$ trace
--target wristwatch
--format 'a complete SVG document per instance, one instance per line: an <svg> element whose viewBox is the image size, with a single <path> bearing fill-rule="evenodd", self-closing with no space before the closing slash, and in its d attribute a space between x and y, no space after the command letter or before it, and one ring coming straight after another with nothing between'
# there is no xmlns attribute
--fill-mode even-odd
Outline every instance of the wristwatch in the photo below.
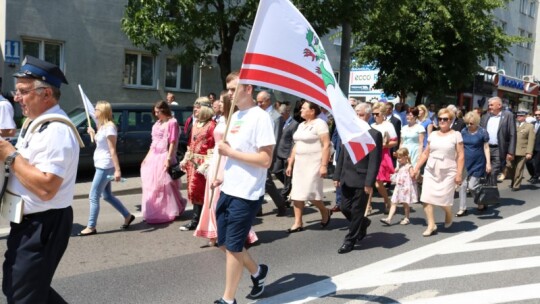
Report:
<svg viewBox="0 0 540 304"><path fill-rule="evenodd" d="M17 151L14 152L6 158L5 163L5 165L6 169L11 167L15 159L20 153Z"/></svg>

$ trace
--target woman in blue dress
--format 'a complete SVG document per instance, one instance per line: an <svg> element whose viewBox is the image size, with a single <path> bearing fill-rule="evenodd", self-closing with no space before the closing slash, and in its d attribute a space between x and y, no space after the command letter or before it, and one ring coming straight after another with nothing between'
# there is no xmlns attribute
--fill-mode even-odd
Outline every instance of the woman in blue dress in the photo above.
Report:
<svg viewBox="0 0 540 304"><path fill-rule="evenodd" d="M456 214L457 218L467 214L466 197L467 188L471 191L478 187L480 178L487 173L491 172L490 155L490 151L488 143L489 139L488 132L483 128L479 126L480 121L480 117L476 112L472 111L465 115L464 120L466 127L461 131L464 145L465 166L463 182L459 190L459 197L460 205L459 210ZM485 205L479 205L477 209L481 211L485 209Z"/></svg>
<svg viewBox="0 0 540 304"><path fill-rule="evenodd" d="M401 139L400 148L406 148L409 152L409 156L413 167L415 166L417 161L419 157L422 153L424 146L423 144L426 133L426 130L418 122L419 110L416 108L410 108L407 112L406 116L407 124L401 130Z"/></svg>

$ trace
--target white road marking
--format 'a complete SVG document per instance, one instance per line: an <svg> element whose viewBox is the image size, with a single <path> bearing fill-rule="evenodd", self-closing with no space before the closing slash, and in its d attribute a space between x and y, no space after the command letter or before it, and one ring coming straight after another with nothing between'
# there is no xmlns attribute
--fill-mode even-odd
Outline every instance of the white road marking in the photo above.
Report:
<svg viewBox="0 0 540 304"><path fill-rule="evenodd" d="M306 303L324 296L343 290L359 289L391 284L402 284L440 278L454 277L499 271L536 267L540 267L540 257L532 257L458 265L406 271L395 271L401 268L436 255L452 253L461 248L472 250L473 246L478 250L482 250L482 245L474 245L470 243L493 233L501 231L517 230L521 228L524 222L540 215L540 206L495 222L491 223L469 232L464 232L429 245L383 260L365 266L291 291L257 301L259 304ZM499 241L479 242L487 247L499 246L506 241ZM506 240L508 245L521 246L521 241ZM534 227L535 223L525 223L530 227ZM485 303L500 303L489 301ZM537 292L535 297L540 297ZM429 301L425 303L433 303Z"/></svg>
<svg viewBox="0 0 540 304"><path fill-rule="evenodd" d="M540 296L537 291L540 289L540 284L531 284L529 285L525 285L482 290L442 296L426 299L407 301L400 300L399 303L404 304L436 304L459 303L470 303L473 298L475 304L485 304L508 303L533 299L538 299Z"/></svg>
<svg viewBox="0 0 540 304"><path fill-rule="evenodd" d="M384 296L395 290L399 289L402 286L398 284L394 284L392 285L388 285L380 286L371 291L369 295L367 294L359 296L358 298L350 301L345 304L363 304L376 302L376 300L380 297Z"/></svg>

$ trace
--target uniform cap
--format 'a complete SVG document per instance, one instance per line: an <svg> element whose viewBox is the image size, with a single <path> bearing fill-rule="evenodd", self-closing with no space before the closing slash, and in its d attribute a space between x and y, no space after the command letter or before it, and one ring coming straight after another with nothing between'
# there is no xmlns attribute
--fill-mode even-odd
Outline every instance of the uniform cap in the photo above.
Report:
<svg viewBox="0 0 540 304"><path fill-rule="evenodd" d="M62 72L59 67L53 64L39 59L32 56L26 56L22 63L20 71L12 75L17 78L32 78L41 80L48 83L56 88L60 88L62 82L63 83L68 84L67 80Z"/></svg>

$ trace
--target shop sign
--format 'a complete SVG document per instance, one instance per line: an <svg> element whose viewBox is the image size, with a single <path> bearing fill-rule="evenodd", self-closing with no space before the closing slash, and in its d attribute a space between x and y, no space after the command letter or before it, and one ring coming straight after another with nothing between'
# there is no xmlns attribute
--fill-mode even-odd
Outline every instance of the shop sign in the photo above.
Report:
<svg viewBox="0 0 540 304"><path fill-rule="evenodd" d="M516 78L512 78L504 75L499 75L499 87L504 87L509 88L515 90L523 91L524 89L524 81Z"/></svg>

